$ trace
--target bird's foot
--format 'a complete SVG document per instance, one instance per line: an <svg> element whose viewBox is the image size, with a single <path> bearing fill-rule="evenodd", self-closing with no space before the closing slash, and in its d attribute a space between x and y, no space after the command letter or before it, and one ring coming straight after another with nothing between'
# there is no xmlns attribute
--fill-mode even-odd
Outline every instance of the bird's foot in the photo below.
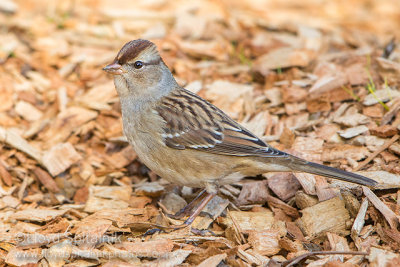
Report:
<svg viewBox="0 0 400 267"><path fill-rule="evenodd" d="M160 233L165 232L165 230L157 228L152 228L154 229L148 229L143 235L143 237L149 236L154 234L156 233Z"/></svg>

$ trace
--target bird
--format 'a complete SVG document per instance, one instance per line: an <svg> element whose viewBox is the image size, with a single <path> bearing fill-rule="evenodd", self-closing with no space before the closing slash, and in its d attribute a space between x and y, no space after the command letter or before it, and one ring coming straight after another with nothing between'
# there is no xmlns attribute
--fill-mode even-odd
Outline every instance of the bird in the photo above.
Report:
<svg viewBox="0 0 400 267"><path fill-rule="evenodd" d="M270 172L304 172L371 187L376 186L376 181L358 174L308 161L272 147L230 117L217 107L194 93L179 86L172 73L161 57L156 45L150 41L142 39L128 41L120 50L112 62L103 68L104 71L113 75L114 84L120 100L123 125L123 131L128 141L133 147L142 163L158 175L174 184L203 189L198 197L176 215L190 215L182 225L186 226L191 224L201 211L216 194L221 186L237 182L247 176L253 176Z"/></svg>

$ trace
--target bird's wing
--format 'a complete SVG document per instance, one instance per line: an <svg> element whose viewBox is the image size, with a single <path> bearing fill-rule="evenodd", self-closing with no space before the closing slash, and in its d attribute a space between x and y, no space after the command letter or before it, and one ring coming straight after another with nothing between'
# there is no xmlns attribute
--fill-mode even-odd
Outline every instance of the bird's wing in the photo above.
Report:
<svg viewBox="0 0 400 267"><path fill-rule="evenodd" d="M169 95L162 98L160 103L156 109L165 122L163 137L165 144L169 147L177 149L194 149L211 153L235 156L250 156L273 157L287 157L288 154L273 148L268 145L242 126L237 123L215 106L193 93L184 89L179 89Z"/></svg>

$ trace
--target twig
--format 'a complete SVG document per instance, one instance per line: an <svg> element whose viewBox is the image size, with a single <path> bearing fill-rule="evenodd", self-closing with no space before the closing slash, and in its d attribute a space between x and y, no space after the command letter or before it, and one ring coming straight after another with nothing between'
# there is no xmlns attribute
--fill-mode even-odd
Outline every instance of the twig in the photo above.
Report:
<svg viewBox="0 0 400 267"><path fill-rule="evenodd" d="M400 136L399 134L395 134L391 139L387 141L377 150L373 153L365 160L359 164L355 170L356 171L360 170L361 169L365 166L379 154L393 144Z"/></svg>
<svg viewBox="0 0 400 267"><path fill-rule="evenodd" d="M370 254L366 252L352 251L314 251L312 252L306 253L298 256L289 260L283 262L282 265L287 267L292 266L297 263L306 258L310 256L317 255L344 255L368 255Z"/></svg>

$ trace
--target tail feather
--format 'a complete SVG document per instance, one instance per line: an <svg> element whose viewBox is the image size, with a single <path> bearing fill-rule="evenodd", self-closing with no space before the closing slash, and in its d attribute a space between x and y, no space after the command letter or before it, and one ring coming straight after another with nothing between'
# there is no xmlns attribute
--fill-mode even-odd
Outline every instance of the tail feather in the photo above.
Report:
<svg viewBox="0 0 400 267"><path fill-rule="evenodd" d="M294 160L290 165L291 169L295 171L305 172L318 175L341 180L348 182L354 183L367 186L374 186L378 183L376 181L361 175L349 172L339 169L319 164L312 162L305 161L298 158L294 158L301 161Z"/></svg>

